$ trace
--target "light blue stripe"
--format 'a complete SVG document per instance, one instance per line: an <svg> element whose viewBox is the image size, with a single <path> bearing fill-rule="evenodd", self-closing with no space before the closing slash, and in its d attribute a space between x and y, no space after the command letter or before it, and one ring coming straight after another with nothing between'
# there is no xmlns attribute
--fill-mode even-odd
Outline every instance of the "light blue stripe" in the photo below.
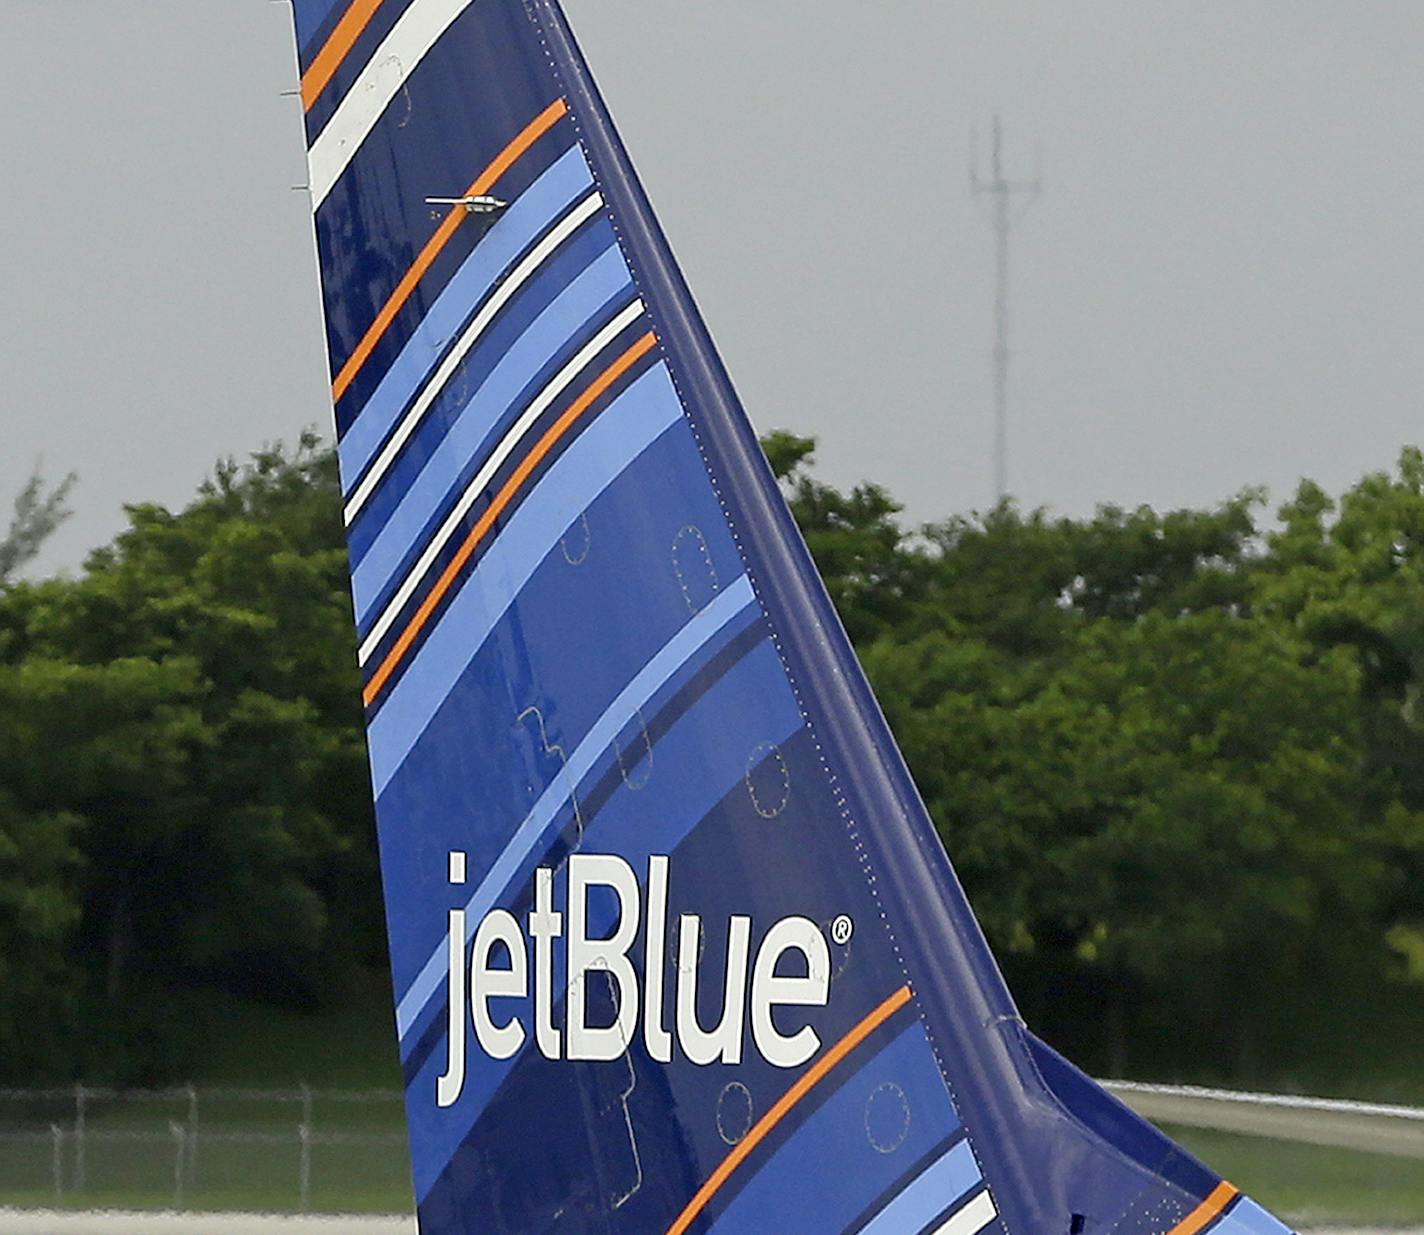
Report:
<svg viewBox="0 0 1424 1235"><path fill-rule="evenodd" d="M791 1231L842 1232L917 1162L943 1143L960 1125L922 1024L914 1022L872 1058L841 1065L849 1073L821 1107L805 1117L784 1142L747 1179L708 1229L708 1235L753 1235ZM896 1137L896 1100L887 1087L898 1088L906 1122ZM891 1227L897 1235L914 1235L922 1226L900 1221ZM939 1193L931 1218L943 1211L956 1194ZM879 1118L872 1124L872 1108L878 1093L886 1104ZM871 1135L877 1130L896 1139L876 1145Z"/></svg>
<svg viewBox="0 0 1424 1235"><path fill-rule="evenodd" d="M615 478L681 416L681 407L664 363L659 364L633 382L611 406L595 419L518 506L505 529L500 532L397 683L368 728L374 789L379 797L498 621L560 536Z"/></svg>
<svg viewBox="0 0 1424 1235"><path fill-rule="evenodd" d="M564 154L515 200L475 247L435 301L338 444L344 491L351 491L405 409L476 305L482 303L500 276L566 208L592 184L591 172L577 145Z"/></svg>
<svg viewBox="0 0 1424 1235"><path fill-rule="evenodd" d="M1250 1199L1243 1197L1222 1222L1212 1229L1211 1235L1292 1235L1291 1230L1267 1211Z"/></svg>
<svg viewBox="0 0 1424 1235"><path fill-rule="evenodd" d="M598 312L631 281L631 275L615 243L591 263L515 341L457 417L399 501L352 575L352 588L359 623L367 623L373 607L410 550L423 535L430 518L442 509L472 458L478 454L488 435L522 392L570 340L581 335Z"/></svg>
<svg viewBox="0 0 1424 1235"><path fill-rule="evenodd" d="M962 1141L918 1176L860 1231L859 1235L905 1235L922 1230L943 1212L952 1199L961 1197L980 1181L981 1175L967 1140Z"/></svg>
<svg viewBox="0 0 1424 1235"><path fill-rule="evenodd" d="M613 741L657 690L710 639L755 599L749 579L743 574L686 623L614 699L574 750L561 775L546 788L470 898L466 906L467 942L568 800L572 788L582 780ZM436 949L399 1003L397 1010L398 1033L403 1036L444 978L445 949Z"/></svg>
<svg viewBox="0 0 1424 1235"><path fill-rule="evenodd" d="M296 25L300 40L304 43L310 40L328 16L337 0L294 0L296 16Z"/></svg>

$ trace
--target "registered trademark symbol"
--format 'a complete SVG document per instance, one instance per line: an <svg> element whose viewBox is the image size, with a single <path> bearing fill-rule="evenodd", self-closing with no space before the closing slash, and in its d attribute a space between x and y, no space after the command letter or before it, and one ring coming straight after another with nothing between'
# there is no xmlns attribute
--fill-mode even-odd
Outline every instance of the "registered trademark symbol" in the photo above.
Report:
<svg viewBox="0 0 1424 1235"><path fill-rule="evenodd" d="M843 946L849 942L854 932L854 922L848 915L838 915L832 922L830 926L830 937L835 944Z"/></svg>

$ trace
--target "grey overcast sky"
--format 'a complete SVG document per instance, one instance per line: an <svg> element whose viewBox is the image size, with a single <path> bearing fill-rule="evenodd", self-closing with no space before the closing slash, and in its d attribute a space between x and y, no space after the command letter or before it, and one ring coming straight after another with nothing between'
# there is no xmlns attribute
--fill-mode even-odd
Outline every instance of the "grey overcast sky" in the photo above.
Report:
<svg viewBox="0 0 1424 1235"><path fill-rule="evenodd" d="M566 0L568 10L755 423L818 435L822 475L840 484L875 478L904 500L914 521L984 506L990 499L992 234L967 189L969 132L1003 112L1011 170L1028 175L1041 145L1046 191L1015 233L1010 484L1022 503L1082 514L1099 502L1201 505L1262 482L1279 498L1305 473L1337 489L1421 439L1424 383L1424 5L1414 0L701 0ZM6 190L0 198L0 496L7 504L39 457L51 475L77 469L76 513L41 565L69 568L121 526L123 501L183 502L217 458L330 420L308 208L298 105L287 6L270 0L9 0L0 9L9 85L0 124Z"/></svg>

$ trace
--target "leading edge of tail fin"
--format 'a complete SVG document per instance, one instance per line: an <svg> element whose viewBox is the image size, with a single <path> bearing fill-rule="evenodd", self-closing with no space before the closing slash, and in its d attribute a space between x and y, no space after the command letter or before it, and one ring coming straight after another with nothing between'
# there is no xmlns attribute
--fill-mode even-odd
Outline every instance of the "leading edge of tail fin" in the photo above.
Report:
<svg viewBox="0 0 1424 1235"><path fill-rule="evenodd" d="M425 1235L646 1232L1087 1235L1265 1235L1285 1229L1025 1032L555 0L294 0L315 214L417 1200Z"/></svg>

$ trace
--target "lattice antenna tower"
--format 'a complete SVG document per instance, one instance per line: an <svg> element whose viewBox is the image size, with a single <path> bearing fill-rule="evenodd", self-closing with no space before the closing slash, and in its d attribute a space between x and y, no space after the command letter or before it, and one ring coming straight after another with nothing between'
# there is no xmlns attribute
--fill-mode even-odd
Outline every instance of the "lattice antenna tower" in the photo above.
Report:
<svg viewBox="0 0 1424 1235"><path fill-rule="evenodd" d="M1005 176L1003 166L1003 139L1001 119L997 114L993 117L991 151L991 175L986 179L980 176L977 134L973 137L970 176L971 190L974 197L988 197L996 247L995 341L992 359L994 382L994 427L993 470L996 501L1002 502L1008 493L1008 383L1011 354L1009 346L1010 315L1009 308L1009 243L1012 230L1025 209L1037 199L1042 189L1041 173L1030 180L1012 180Z"/></svg>

